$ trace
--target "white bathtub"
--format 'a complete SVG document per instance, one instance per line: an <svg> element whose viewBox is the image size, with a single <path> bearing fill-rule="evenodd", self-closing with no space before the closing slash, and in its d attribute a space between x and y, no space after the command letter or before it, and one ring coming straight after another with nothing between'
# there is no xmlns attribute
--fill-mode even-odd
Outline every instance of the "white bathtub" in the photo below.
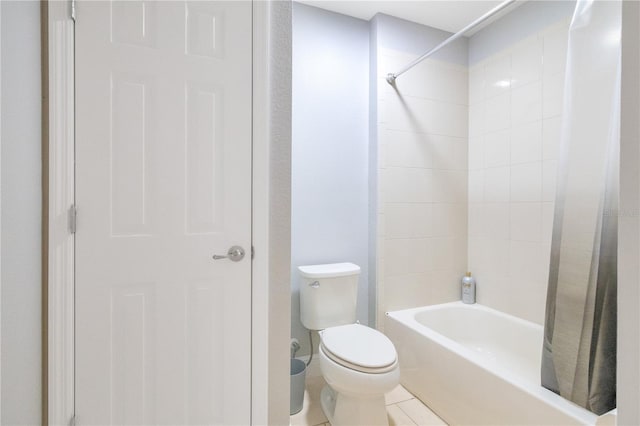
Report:
<svg viewBox="0 0 640 426"><path fill-rule="evenodd" d="M588 425L601 424L596 415L568 401L540 385L540 371L543 330L541 326L480 305L466 305L460 302L451 303L387 313L385 332L395 345L399 355L402 384L451 425Z"/></svg>

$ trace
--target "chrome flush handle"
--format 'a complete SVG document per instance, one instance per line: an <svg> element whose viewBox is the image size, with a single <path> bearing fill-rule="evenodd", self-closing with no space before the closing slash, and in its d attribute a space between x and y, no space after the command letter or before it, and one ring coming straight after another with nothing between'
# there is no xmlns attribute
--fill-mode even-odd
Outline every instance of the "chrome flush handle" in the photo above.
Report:
<svg viewBox="0 0 640 426"><path fill-rule="evenodd" d="M227 255L213 255L214 260L228 259L234 262L238 262L242 260L245 256L245 251L242 247L238 246L233 246L228 250Z"/></svg>

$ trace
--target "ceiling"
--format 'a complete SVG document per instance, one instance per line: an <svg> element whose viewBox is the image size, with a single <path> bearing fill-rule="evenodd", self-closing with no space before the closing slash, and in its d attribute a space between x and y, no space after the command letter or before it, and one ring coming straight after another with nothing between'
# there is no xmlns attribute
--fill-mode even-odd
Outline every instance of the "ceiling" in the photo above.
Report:
<svg viewBox="0 0 640 426"><path fill-rule="evenodd" d="M295 0L301 3L366 20L370 20L376 13L382 13L436 28L451 32L456 32L503 1L483 0L405 0L387 1L365 0ZM509 7L507 11L513 8Z"/></svg>

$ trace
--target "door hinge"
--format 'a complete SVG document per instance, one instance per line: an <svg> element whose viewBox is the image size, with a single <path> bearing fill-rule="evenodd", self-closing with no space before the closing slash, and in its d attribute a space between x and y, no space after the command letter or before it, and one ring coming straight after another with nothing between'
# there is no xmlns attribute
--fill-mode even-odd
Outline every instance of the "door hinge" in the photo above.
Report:
<svg viewBox="0 0 640 426"><path fill-rule="evenodd" d="M75 413L71 418L69 422L69 426L76 426L76 418Z"/></svg>
<svg viewBox="0 0 640 426"><path fill-rule="evenodd" d="M71 0L70 3L70 17L75 23L76 19L76 0Z"/></svg>
<svg viewBox="0 0 640 426"><path fill-rule="evenodd" d="M251 259L253 260L255 256L255 250L253 246L251 246Z"/></svg>
<svg viewBox="0 0 640 426"><path fill-rule="evenodd" d="M77 208L75 204L69 207L68 214L68 225L69 231L72 235L76 233L77 225Z"/></svg>

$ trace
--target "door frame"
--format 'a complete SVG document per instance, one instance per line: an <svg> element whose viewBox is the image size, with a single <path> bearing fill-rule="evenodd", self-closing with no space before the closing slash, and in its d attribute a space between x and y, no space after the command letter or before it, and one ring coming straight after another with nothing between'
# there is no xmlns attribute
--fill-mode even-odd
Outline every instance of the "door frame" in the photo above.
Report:
<svg viewBox="0 0 640 426"><path fill-rule="evenodd" d="M290 167L286 164L290 151L290 102L290 3L286 2L253 0L252 103L252 244L256 255L252 263L251 400L251 423L257 425L284 422L288 417L288 346L290 317L280 318L273 313L290 312L288 275L290 256ZM74 424L75 349L74 316L74 236L70 231L71 215L68 210L75 200L74 175L75 123L74 96L74 4L72 0L63 1L41 0L42 28L43 118L43 295L43 387L42 424ZM277 112L270 106L275 86L284 82L282 101ZM275 64L273 58L279 55L284 58L289 57L289 63ZM273 155L282 156L286 163L273 162ZM276 255L270 254L270 246L279 249ZM274 215L283 219L274 224L272 220ZM278 170L272 170L272 164L278 166Z"/></svg>

